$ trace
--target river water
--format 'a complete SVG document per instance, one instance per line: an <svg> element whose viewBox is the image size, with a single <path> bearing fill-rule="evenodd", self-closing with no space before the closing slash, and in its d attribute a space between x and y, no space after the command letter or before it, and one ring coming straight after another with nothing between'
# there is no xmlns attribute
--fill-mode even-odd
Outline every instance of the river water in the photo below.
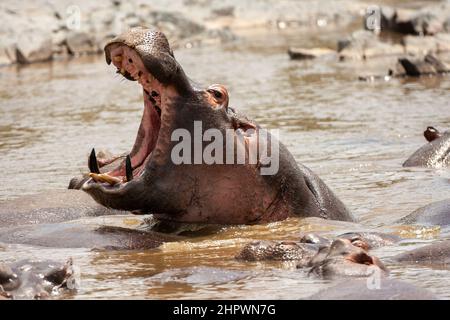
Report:
<svg viewBox="0 0 450 320"><path fill-rule="evenodd" d="M374 63L325 61L291 61L286 53L288 46L295 45L307 47L333 45L338 37L348 34L346 30L327 32L304 32L252 35L225 45L176 50L175 55L189 76L200 84L221 83L227 85L230 95L230 105L243 112L267 128L280 130L280 140L285 143L296 159L316 172L336 193L364 226L381 230L392 230L411 239L404 245L378 249L375 254L386 262L392 276L427 288L441 298L450 298L450 270L427 267L400 266L388 262L390 256L441 236L439 228L390 227L396 220L423 205L449 197L449 171L444 169L402 168L401 163L425 141L421 133L429 124L444 129L450 127L449 97L450 77L366 82L357 81L358 75L372 72L384 74L387 61L381 60ZM103 57L85 57L72 60L0 69L0 145L2 176L0 187L0 201L47 190L65 189L69 180L85 169L87 156L92 147L118 153L125 152L131 148L141 118L142 104L141 89L134 83L123 80L104 61ZM65 298L245 298L285 298L294 299L306 297L329 285L329 281L309 277L290 263L247 263L236 261L233 257L241 246L252 239L297 239L300 231L349 231L338 224L324 225L316 219L289 219L285 221L258 226L241 226L227 227L214 234L194 237L188 241L169 243L158 249L138 252L92 251L84 249L53 249L14 245L0 251L0 261L34 257L43 257L64 260L71 255L81 271L81 284L77 293Z"/></svg>

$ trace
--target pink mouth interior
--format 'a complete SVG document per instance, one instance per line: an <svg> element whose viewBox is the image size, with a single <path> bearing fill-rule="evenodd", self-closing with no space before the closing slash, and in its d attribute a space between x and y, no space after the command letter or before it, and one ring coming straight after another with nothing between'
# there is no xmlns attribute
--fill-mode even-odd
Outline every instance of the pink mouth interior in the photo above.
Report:
<svg viewBox="0 0 450 320"><path fill-rule="evenodd" d="M137 81L143 87L144 105L144 111L138 133L133 147L130 153L131 162L133 171L133 177L138 177L144 172L146 164L149 160L157 142L161 125L161 115L163 111L161 104L163 89L162 85L145 67L140 57L136 51L124 45L119 45L111 50L111 59L113 63L117 68L117 72L124 74L126 73ZM126 181L125 162L122 162L117 168L107 173L108 175L121 178L122 181Z"/></svg>

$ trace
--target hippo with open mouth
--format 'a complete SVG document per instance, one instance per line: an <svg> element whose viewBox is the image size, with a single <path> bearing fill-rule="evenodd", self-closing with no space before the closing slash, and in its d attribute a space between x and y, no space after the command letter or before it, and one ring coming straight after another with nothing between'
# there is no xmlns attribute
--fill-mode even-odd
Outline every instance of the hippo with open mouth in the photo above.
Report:
<svg viewBox="0 0 450 320"><path fill-rule="evenodd" d="M89 194L99 203L107 207L139 213L152 213L157 219L191 223L236 224L253 224L281 220L291 216L314 216L330 219L353 221L352 217L344 205L322 181L307 168L297 163L284 145L253 121L238 113L230 107L227 89L221 85L213 85L205 89L196 88L189 80L176 60L164 34L159 31L138 27L130 30L110 41L105 47L106 61L116 67L118 72L129 80L138 82L143 87L144 109L142 119L134 145L130 153L111 171L100 170L104 165L113 163L117 158L98 160L94 150L89 159L90 176L70 183L72 188L80 188ZM243 150L246 159L251 158L251 150L259 150L252 161L239 162L238 150ZM198 158L198 149L203 156L209 150L214 161ZM180 148L181 140L187 144L192 149ZM235 143L232 148L228 147L228 137ZM203 139L198 142L195 138L199 131ZM211 146L207 141L214 141L214 152ZM218 136L227 138L226 142ZM230 165L229 159L235 160Z"/></svg>

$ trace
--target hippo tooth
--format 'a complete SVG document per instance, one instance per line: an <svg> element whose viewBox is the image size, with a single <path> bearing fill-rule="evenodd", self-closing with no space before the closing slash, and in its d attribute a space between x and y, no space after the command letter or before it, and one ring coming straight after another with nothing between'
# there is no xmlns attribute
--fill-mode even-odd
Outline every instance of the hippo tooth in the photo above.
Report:
<svg viewBox="0 0 450 320"><path fill-rule="evenodd" d="M121 62L123 58L121 57L123 56L118 55L120 56L116 56L112 59L116 62Z"/></svg>
<svg viewBox="0 0 450 320"><path fill-rule="evenodd" d="M126 69L122 68L121 67L120 72L123 76L125 74L125 70Z"/></svg>
<svg viewBox="0 0 450 320"><path fill-rule="evenodd" d="M127 155L125 163L126 167L126 178L128 182L132 180L133 178L132 167L131 163L131 159L129 155Z"/></svg>
<svg viewBox="0 0 450 320"><path fill-rule="evenodd" d="M99 174L100 173L98 163L95 152L95 149L93 148L90 155L88 165L90 172L93 173Z"/></svg>
<svg viewBox="0 0 450 320"><path fill-rule="evenodd" d="M121 182L121 179L120 179L116 177L110 176L107 174L102 174L90 173L89 175L94 181L99 182L105 182L111 184L109 185L114 185Z"/></svg>

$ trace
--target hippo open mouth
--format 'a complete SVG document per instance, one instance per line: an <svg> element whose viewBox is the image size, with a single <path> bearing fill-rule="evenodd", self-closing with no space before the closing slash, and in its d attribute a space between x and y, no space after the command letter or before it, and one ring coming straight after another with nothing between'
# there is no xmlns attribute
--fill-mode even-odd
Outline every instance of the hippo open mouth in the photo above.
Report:
<svg viewBox="0 0 450 320"><path fill-rule="evenodd" d="M132 180L141 179L147 164L151 159L157 145L162 121L165 116L168 97L166 93L168 84L172 84L175 89L181 93L185 92L187 80L174 58L166 38L163 34L157 31L150 33L141 28L135 28L124 38L119 36L108 43L105 47L106 60L108 64L113 64L119 73L129 80L138 82L143 87L144 111L136 139L129 155L114 169L101 174L99 168L114 162L117 158L97 160L94 148L89 159L90 179L83 184L83 190L88 191L98 189L105 193L114 193L127 186Z"/></svg>
<svg viewBox="0 0 450 320"><path fill-rule="evenodd" d="M142 119L135 142L130 154L126 158L117 168L109 172L102 174L97 170L96 165L95 152L91 153L91 157L89 162L90 166L92 180L90 182L102 183L105 188L117 188L130 181L141 176L144 171L146 165L149 160L157 142L161 125L161 119L164 107L162 103L164 100L164 87L158 80L144 65L142 60L137 52L126 45L120 44L111 44L108 48L109 55L107 59L117 68L117 72L121 74L126 78L133 81L137 81L143 87L144 109ZM105 162L99 164L102 166Z"/></svg>
<svg viewBox="0 0 450 320"><path fill-rule="evenodd" d="M97 159L94 149L89 160L90 177L72 181L68 188L81 188L92 196L95 201L107 207L139 213L152 213L156 218L181 222L228 224L252 224L268 221L281 220L293 215L312 216L349 220L353 219L345 207L316 175L307 168L298 164L288 150L277 139L254 122L230 107L228 92L224 86L215 84L204 89L193 86L176 60L164 34L160 31L138 27L130 30L111 40L105 47L106 62L114 65L119 73L129 80L137 81L143 87L144 109L141 124L132 150L118 166L110 170L102 167L108 164L114 165L116 159ZM243 162L238 159L238 150L242 150ZM244 161L249 158L250 150L254 156L252 161ZM269 168L275 169L269 174L263 174Z"/></svg>

